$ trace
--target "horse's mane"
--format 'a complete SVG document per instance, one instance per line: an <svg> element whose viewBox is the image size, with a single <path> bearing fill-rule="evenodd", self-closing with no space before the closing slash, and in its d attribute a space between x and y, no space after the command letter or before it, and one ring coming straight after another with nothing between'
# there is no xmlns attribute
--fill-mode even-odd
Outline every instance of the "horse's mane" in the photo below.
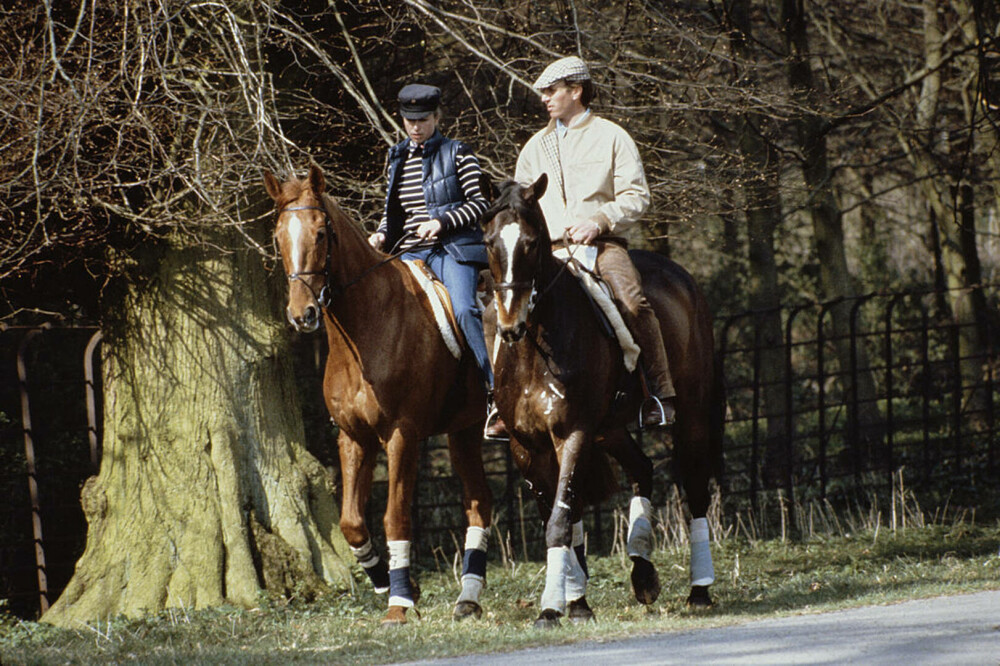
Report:
<svg viewBox="0 0 1000 666"><path fill-rule="evenodd" d="M367 242L364 231L361 225L357 223L341 208L336 200L327 193L323 193L321 197L322 204L330 220L336 224L338 230L348 231L353 233L364 241L364 245L370 247Z"/></svg>

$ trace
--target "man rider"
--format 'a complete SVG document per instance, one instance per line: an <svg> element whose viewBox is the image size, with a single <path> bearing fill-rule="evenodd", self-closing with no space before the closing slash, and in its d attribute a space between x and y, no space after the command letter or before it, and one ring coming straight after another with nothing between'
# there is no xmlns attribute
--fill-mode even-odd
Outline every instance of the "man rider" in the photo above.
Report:
<svg viewBox="0 0 1000 666"><path fill-rule="evenodd" d="M643 427L670 425L674 420L674 389L658 320L642 289L640 277L628 254L622 232L635 225L650 203L650 194L638 149L629 134L618 125L593 113L589 108L596 92L588 67L579 57L569 56L551 63L533 84L549 114L550 123L527 141L517 160L515 180L522 183L534 182L543 172L549 175L549 184L539 202L555 246L565 237L572 243L598 246L595 272L611 286L618 308L641 350L652 394L641 409L640 420Z"/></svg>

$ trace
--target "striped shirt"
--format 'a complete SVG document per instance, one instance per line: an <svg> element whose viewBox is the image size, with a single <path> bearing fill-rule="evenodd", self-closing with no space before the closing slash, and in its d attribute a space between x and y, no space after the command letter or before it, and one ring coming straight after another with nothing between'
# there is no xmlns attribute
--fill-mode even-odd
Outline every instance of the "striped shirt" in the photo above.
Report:
<svg viewBox="0 0 1000 666"><path fill-rule="evenodd" d="M468 228L474 228L489 205L480 191L479 181L481 170L477 157L473 154L460 149L456 156L456 169L465 200L462 205L444 213L438 218L442 225L441 234ZM430 220L424 198L422 184L423 178L422 147L410 141L409 154L402 167L398 197L405 216L403 228L404 239L396 249L406 249L421 242L417 237L405 235L414 231L419 225ZM387 233L387 220L384 214L377 231Z"/></svg>

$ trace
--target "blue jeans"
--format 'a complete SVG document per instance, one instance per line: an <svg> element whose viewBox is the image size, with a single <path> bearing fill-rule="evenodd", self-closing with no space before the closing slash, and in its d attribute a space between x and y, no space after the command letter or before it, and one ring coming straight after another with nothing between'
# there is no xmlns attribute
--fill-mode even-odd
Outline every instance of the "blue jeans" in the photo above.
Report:
<svg viewBox="0 0 1000 666"><path fill-rule="evenodd" d="M443 283L449 292L451 303L459 325L477 364L480 368L489 391L493 389L493 373L485 342L482 315L476 301L476 291L479 270L473 265L459 263L440 246L409 251L401 255L401 259L409 260L420 259Z"/></svg>

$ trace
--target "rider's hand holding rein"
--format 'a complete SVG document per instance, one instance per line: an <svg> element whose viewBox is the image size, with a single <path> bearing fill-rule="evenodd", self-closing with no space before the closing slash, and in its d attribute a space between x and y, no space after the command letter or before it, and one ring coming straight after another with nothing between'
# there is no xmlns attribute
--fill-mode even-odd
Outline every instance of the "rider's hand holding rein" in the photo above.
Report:
<svg viewBox="0 0 1000 666"><path fill-rule="evenodd" d="M441 221L437 219L431 219L431 220L421 223L417 228L415 232L417 237L422 241L435 240L443 227Z"/></svg>
<svg viewBox="0 0 1000 666"><path fill-rule="evenodd" d="M598 224L590 220L586 220L567 227L567 232L571 241L574 243L587 245L592 243L600 235L601 231Z"/></svg>
<svg viewBox="0 0 1000 666"><path fill-rule="evenodd" d="M376 249L382 249L385 241L385 234L381 232L377 231L371 234L368 238L368 241L371 246Z"/></svg>

